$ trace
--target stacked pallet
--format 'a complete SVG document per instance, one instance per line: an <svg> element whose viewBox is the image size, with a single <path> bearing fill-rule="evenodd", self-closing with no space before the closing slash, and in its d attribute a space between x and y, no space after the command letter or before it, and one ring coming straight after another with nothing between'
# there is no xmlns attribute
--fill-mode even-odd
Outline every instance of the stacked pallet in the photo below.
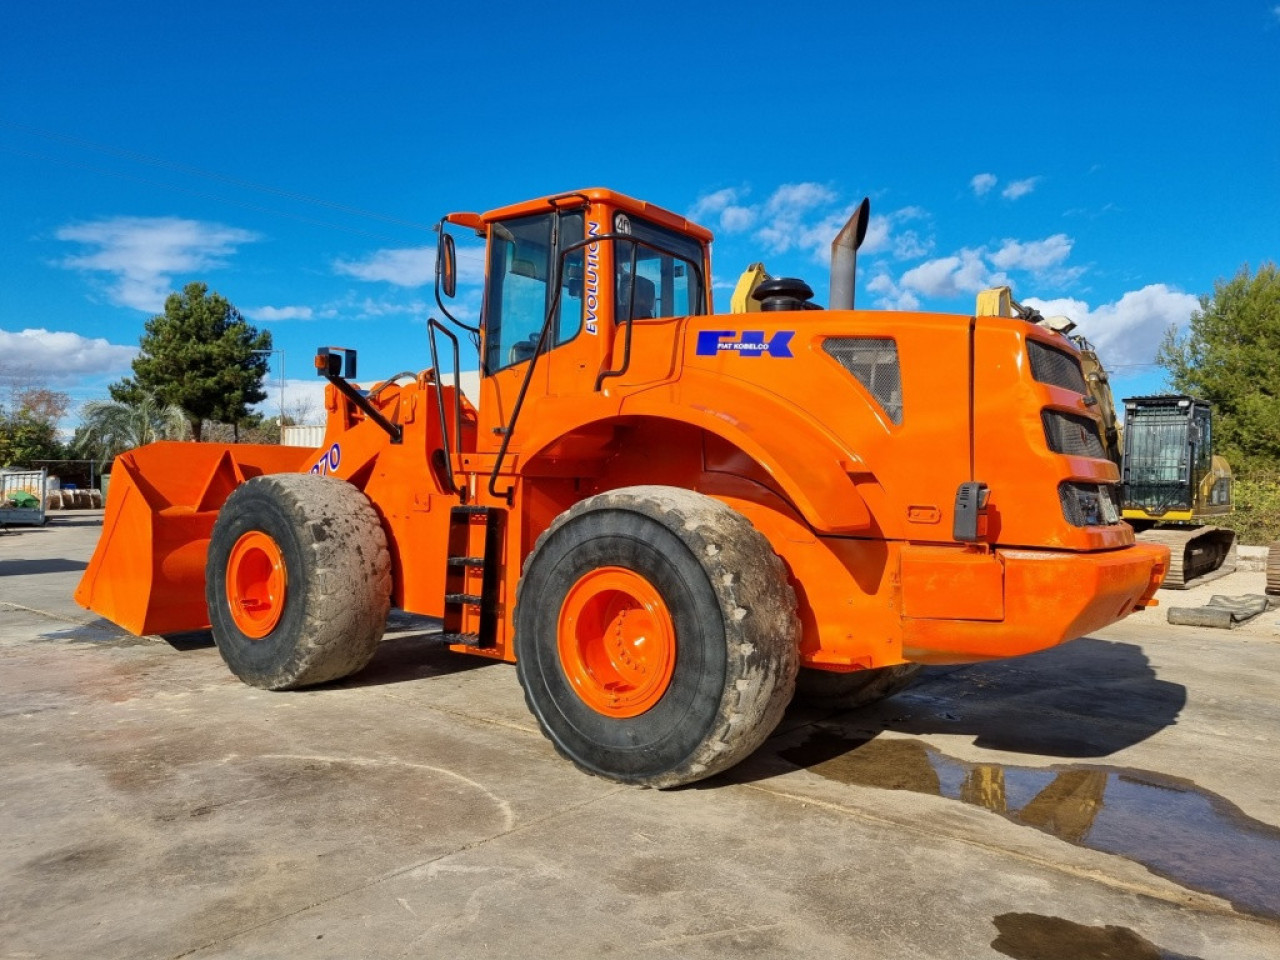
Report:
<svg viewBox="0 0 1280 960"><path fill-rule="evenodd" d="M1265 591L1268 595L1280 596L1280 541L1269 544L1266 567L1266 586Z"/></svg>

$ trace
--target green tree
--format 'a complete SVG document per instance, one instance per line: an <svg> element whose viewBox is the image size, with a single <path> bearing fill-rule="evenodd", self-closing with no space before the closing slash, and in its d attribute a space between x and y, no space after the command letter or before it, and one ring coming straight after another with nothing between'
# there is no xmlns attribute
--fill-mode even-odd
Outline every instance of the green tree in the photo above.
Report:
<svg viewBox="0 0 1280 960"><path fill-rule="evenodd" d="M1218 280L1212 295L1200 296L1200 309L1193 313L1186 331L1168 330L1156 359L1168 371L1174 390L1206 399L1215 406L1218 448L1243 476L1275 474L1280 467L1280 272L1274 263L1266 263L1252 276L1246 263L1230 281Z"/></svg>
<svg viewBox="0 0 1280 960"><path fill-rule="evenodd" d="M151 396L163 406L176 405L183 410L196 440L201 440L204 420L237 425L251 420L250 406L267 398L262 383L268 369L268 354L273 343L270 332L255 330L227 300L201 283L192 283L166 299L164 312L148 320L140 343L141 351L132 364L134 376L108 387L114 401L135 407Z"/></svg>
<svg viewBox="0 0 1280 960"><path fill-rule="evenodd" d="M56 424L39 419L28 410L20 410L16 414L3 417L0 421L0 466L28 466L37 461L62 459L65 455L65 447L58 438Z"/></svg>
<svg viewBox="0 0 1280 960"><path fill-rule="evenodd" d="M62 459L66 454L66 448L59 438L57 426L71 400L66 393L28 385L13 388L10 411L0 404L0 466L27 466L37 461Z"/></svg>
<svg viewBox="0 0 1280 960"><path fill-rule="evenodd" d="M77 429L70 448L79 456L95 460L103 469L118 453L159 440L180 440L187 436L188 422L184 411L175 404L165 405L153 396L144 396L138 403L128 404L104 400L90 401L81 410L81 425Z"/></svg>

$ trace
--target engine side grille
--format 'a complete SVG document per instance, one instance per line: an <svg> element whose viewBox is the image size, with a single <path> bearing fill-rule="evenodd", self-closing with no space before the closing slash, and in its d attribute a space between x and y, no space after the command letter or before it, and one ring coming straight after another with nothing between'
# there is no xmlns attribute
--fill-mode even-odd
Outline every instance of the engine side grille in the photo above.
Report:
<svg viewBox="0 0 1280 960"><path fill-rule="evenodd" d="M1066 482L1059 485L1059 495L1065 519L1075 527L1113 525L1122 522L1117 497L1117 486L1110 484L1093 484Z"/></svg>
<svg viewBox="0 0 1280 960"><path fill-rule="evenodd" d="M894 424L901 424L903 415L902 386L896 342L890 338L838 337L824 340L823 349L853 375L874 398Z"/></svg>
<svg viewBox="0 0 1280 960"><path fill-rule="evenodd" d="M1046 345L1028 337L1027 344L1032 373L1037 381L1064 388L1082 394L1087 392L1084 377L1078 359L1069 353Z"/></svg>
<svg viewBox="0 0 1280 960"><path fill-rule="evenodd" d="M1048 449L1056 453L1095 458L1106 458L1097 422L1092 419L1074 414L1051 410L1043 410L1042 417Z"/></svg>

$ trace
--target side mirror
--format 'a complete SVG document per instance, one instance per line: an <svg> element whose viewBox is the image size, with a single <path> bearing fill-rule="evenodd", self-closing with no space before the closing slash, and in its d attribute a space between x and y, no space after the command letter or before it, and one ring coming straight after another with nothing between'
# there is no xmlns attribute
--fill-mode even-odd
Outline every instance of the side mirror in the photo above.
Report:
<svg viewBox="0 0 1280 960"><path fill-rule="evenodd" d="M446 297L453 298L456 294L457 275L455 242L450 234L441 229L437 252L436 272L443 292Z"/></svg>

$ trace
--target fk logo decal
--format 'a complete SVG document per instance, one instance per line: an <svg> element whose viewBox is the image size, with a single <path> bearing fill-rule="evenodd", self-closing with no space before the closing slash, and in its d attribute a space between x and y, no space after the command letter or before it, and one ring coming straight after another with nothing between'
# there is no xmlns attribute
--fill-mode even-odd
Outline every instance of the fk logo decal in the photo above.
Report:
<svg viewBox="0 0 1280 960"><path fill-rule="evenodd" d="M793 358L789 345L795 331L778 331L767 339L764 331L742 330L744 331L699 331L695 354L702 356L714 356L722 352L732 352L741 356L759 356L766 355L776 358Z"/></svg>

